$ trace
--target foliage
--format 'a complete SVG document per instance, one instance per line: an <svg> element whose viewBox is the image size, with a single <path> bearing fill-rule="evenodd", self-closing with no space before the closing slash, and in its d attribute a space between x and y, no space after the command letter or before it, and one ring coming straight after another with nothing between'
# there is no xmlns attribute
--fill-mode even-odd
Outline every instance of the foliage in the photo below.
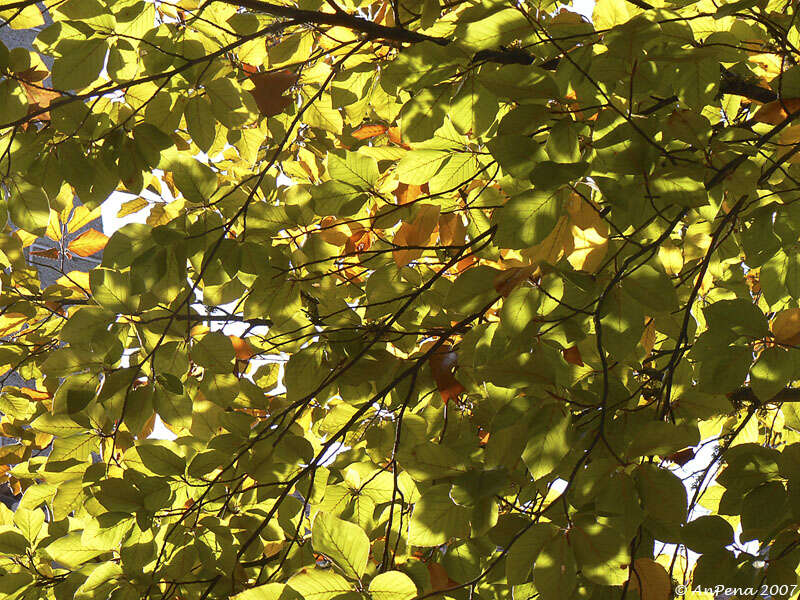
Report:
<svg viewBox="0 0 800 600"><path fill-rule="evenodd" d="M2 435L17 442L0 448L0 477L23 498L14 512L0 505L0 596L10 598L334 599L669 598L674 585L793 586L800 557L800 392L792 385L800 376L800 214L797 201L800 98L797 4L787 1L597 0L591 22L553 2L300 0L299 4L253 0L47 0L48 20L30 50L0 46L0 170L2 201L0 350ZM23 0L2 4L3 27L30 28L46 23L39 4ZM117 217L136 220L107 237L85 226L123 197ZM103 262L89 273L64 271L64 257L99 255ZM157 416L176 439L151 439ZM60 269L58 282L42 288L42 274Z"/></svg>

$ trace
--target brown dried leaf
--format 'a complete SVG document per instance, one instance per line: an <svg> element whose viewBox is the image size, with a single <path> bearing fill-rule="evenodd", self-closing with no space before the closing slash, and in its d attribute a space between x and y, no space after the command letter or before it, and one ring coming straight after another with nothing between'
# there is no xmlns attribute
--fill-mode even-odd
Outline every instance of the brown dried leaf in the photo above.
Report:
<svg viewBox="0 0 800 600"><path fill-rule="evenodd" d="M289 88L296 84L298 76L290 71L285 70L281 71L265 73L261 72L252 74L250 78L255 87L251 92L262 115L269 117L283 112L293 99L283 95Z"/></svg>

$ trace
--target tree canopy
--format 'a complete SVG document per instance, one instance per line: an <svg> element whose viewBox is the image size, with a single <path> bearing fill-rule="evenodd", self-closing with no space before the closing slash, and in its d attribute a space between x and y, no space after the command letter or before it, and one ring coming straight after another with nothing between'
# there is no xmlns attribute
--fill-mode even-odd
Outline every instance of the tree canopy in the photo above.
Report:
<svg viewBox="0 0 800 600"><path fill-rule="evenodd" d="M800 554L800 353L800 65L797 4L786 0L597 0L590 20L552 0L274 0L18 0L0 5L3 28L41 28L31 49L0 47L0 285L0 435L15 442L0 448L0 478L21 500L14 511L0 504L0 597L27 599L358 599L668 599L680 585L766 588L773 598L794 598ZM85 226L101 214L127 224L105 234ZM103 257L89 273L65 269L72 257ZM162 421L175 439L151 437Z"/></svg>

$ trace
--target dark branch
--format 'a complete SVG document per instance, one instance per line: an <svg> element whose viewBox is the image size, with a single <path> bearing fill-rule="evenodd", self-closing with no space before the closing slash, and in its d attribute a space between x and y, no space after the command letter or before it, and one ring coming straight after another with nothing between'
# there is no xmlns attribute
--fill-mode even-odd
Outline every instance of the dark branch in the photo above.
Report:
<svg viewBox="0 0 800 600"><path fill-rule="evenodd" d="M348 14L344 12L328 13L299 9L288 6L279 5L259 0L217 0L225 3L275 16L311 24L339 26L363 33L372 39L384 39L399 42L415 43L427 41L444 46L450 43L448 39L429 36L398 27L389 27L377 24L366 19Z"/></svg>
<svg viewBox="0 0 800 600"><path fill-rule="evenodd" d="M750 82L746 81L728 69L721 68L722 78L720 84L720 93L742 96L762 103L767 103L777 100L777 94L772 90Z"/></svg>
<svg viewBox="0 0 800 600"><path fill-rule="evenodd" d="M741 387L728 395L728 398L738 407L742 407L748 405L762 406L768 403L772 404L786 402L800 402L800 388L785 388L773 397L766 401L759 399L750 387Z"/></svg>

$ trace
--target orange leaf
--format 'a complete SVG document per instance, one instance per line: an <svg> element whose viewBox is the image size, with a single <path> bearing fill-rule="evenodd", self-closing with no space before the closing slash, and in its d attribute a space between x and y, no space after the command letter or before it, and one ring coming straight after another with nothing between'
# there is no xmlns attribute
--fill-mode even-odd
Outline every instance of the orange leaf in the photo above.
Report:
<svg viewBox="0 0 800 600"><path fill-rule="evenodd" d="M398 127L390 127L388 131L389 140L394 143L398 145L405 146L402 141L400 130Z"/></svg>
<svg viewBox="0 0 800 600"><path fill-rule="evenodd" d="M59 258L59 250L56 246L45 250L39 250L31 251L31 255L35 256L39 256L52 259L54 260Z"/></svg>
<svg viewBox="0 0 800 600"><path fill-rule="evenodd" d="M398 204L403 205L414 201L423 194L423 187L421 186L405 184L406 183L400 183L394 192Z"/></svg>
<svg viewBox="0 0 800 600"><path fill-rule="evenodd" d="M776 125L780 123L791 113L797 112L800 108L800 98L794 98L790 99L778 100L767 103L760 107L753 117L753 121Z"/></svg>
<svg viewBox="0 0 800 600"><path fill-rule="evenodd" d="M228 335L232 343L235 353L237 359L245 361L249 360L252 356L256 354L255 350L250 345L246 340L233 335Z"/></svg>
<svg viewBox="0 0 800 600"><path fill-rule="evenodd" d="M353 131L351 135L358 140L362 140L378 136L386 132L388 128L384 125L378 124L365 124Z"/></svg>
<svg viewBox="0 0 800 600"><path fill-rule="evenodd" d="M87 257L100 251L105 247L109 239L106 235L94 229L90 229L81 234L69 244L68 249L75 254L82 257Z"/></svg>
<svg viewBox="0 0 800 600"><path fill-rule="evenodd" d="M439 207L434 205L423 205L420 209L412 223L403 223L395 235L393 243L400 248L393 251L393 256L397 266L401 267L407 265L421 256L425 248L416 248L427 246L430 242L432 236L438 227ZM411 247L404 250L404 246Z"/></svg>
<svg viewBox="0 0 800 600"><path fill-rule="evenodd" d="M460 260L456 265L456 272L461 273L467 269L478 263L478 259L474 256L468 256Z"/></svg>
<svg viewBox="0 0 800 600"><path fill-rule="evenodd" d="M270 73L255 73L249 76L255 87L251 92L262 115L267 116L274 116L284 111L287 106L292 103L292 98L282 95L297 82L298 76L290 71L286 70Z"/></svg>
<svg viewBox="0 0 800 600"><path fill-rule="evenodd" d="M772 323L772 331L776 341L781 344L790 345L795 345L800 344L800 308L792 308L778 312Z"/></svg>
<svg viewBox="0 0 800 600"><path fill-rule="evenodd" d="M351 234L347 240L345 247L345 253L350 254L359 254L369 249L371 245L371 238L370 231L366 229L359 230Z"/></svg>
<svg viewBox="0 0 800 600"><path fill-rule="evenodd" d="M428 563L427 566L433 591L443 590L459 585L451 579L442 565L438 563Z"/></svg>
<svg viewBox="0 0 800 600"><path fill-rule="evenodd" d="M28 111L30 113L44 108L48 108L53 100L61 97L61 94L52 90L35 86L23 81L22 85L29 102ZM50 111L37 115L36 120L46 121L50 120ZM46 78L48 73L44 72ZM37 70L35 73L42 73Z"/></svg>
<svg viewBox="0 0 800 600"><path fill-rule="evenodd" d="M464 244L465 240L466 228L460 215L455 213L446 213L439 216L439 238L441 244L451 246L460 246Z"/></svg>
<svg viewBox="0 0 800 600"><path fill-rule="evenodd" d="M445 344L430 356L429 361L433 377L443 400L446 404L451 399L455 399L467 390L457 379L452 372L452 368L456 365L457 356L449 344Z"/></svg>
<svg viewBox="0 0 800 600"><path fill-rule="evenodd" d="M579 366L584 366L580 352L577 346L572 346L561 351L566 362Z"/></svg>
<svg viewBox="0 0 800 600"><path fill-rule="evenodd" d="M638 558L633 562L632 573L630 580L630 588L639 592L638 596L642 600L668 600L672 595L672 587L669 575L664 567L660 564L649 558Z"/></svg>
<svg viewBox="0 0 800 600"><path fill-rule="evenodd" d="M493 285L496 291L504 297L507 297L518 285L532 277L539 268L534 265L530 265L523 267L512 267L500 272L494 277Z"/></svg>
<svg viewBox="0 0 800 600"><path fill-rule="evenodd" d="M23 394L32 400L45 400L50 398L50 394L46 391L42 391L27 387L23 387L19 389Z"/></svg>
<svg viewBox="0 0 800 600"><path fill-rule="evenodd" d="M480 427L478 431L479 445L480 447L484 447L487 445L490 438L490 432L486 431L481 428Z"/></svg>

